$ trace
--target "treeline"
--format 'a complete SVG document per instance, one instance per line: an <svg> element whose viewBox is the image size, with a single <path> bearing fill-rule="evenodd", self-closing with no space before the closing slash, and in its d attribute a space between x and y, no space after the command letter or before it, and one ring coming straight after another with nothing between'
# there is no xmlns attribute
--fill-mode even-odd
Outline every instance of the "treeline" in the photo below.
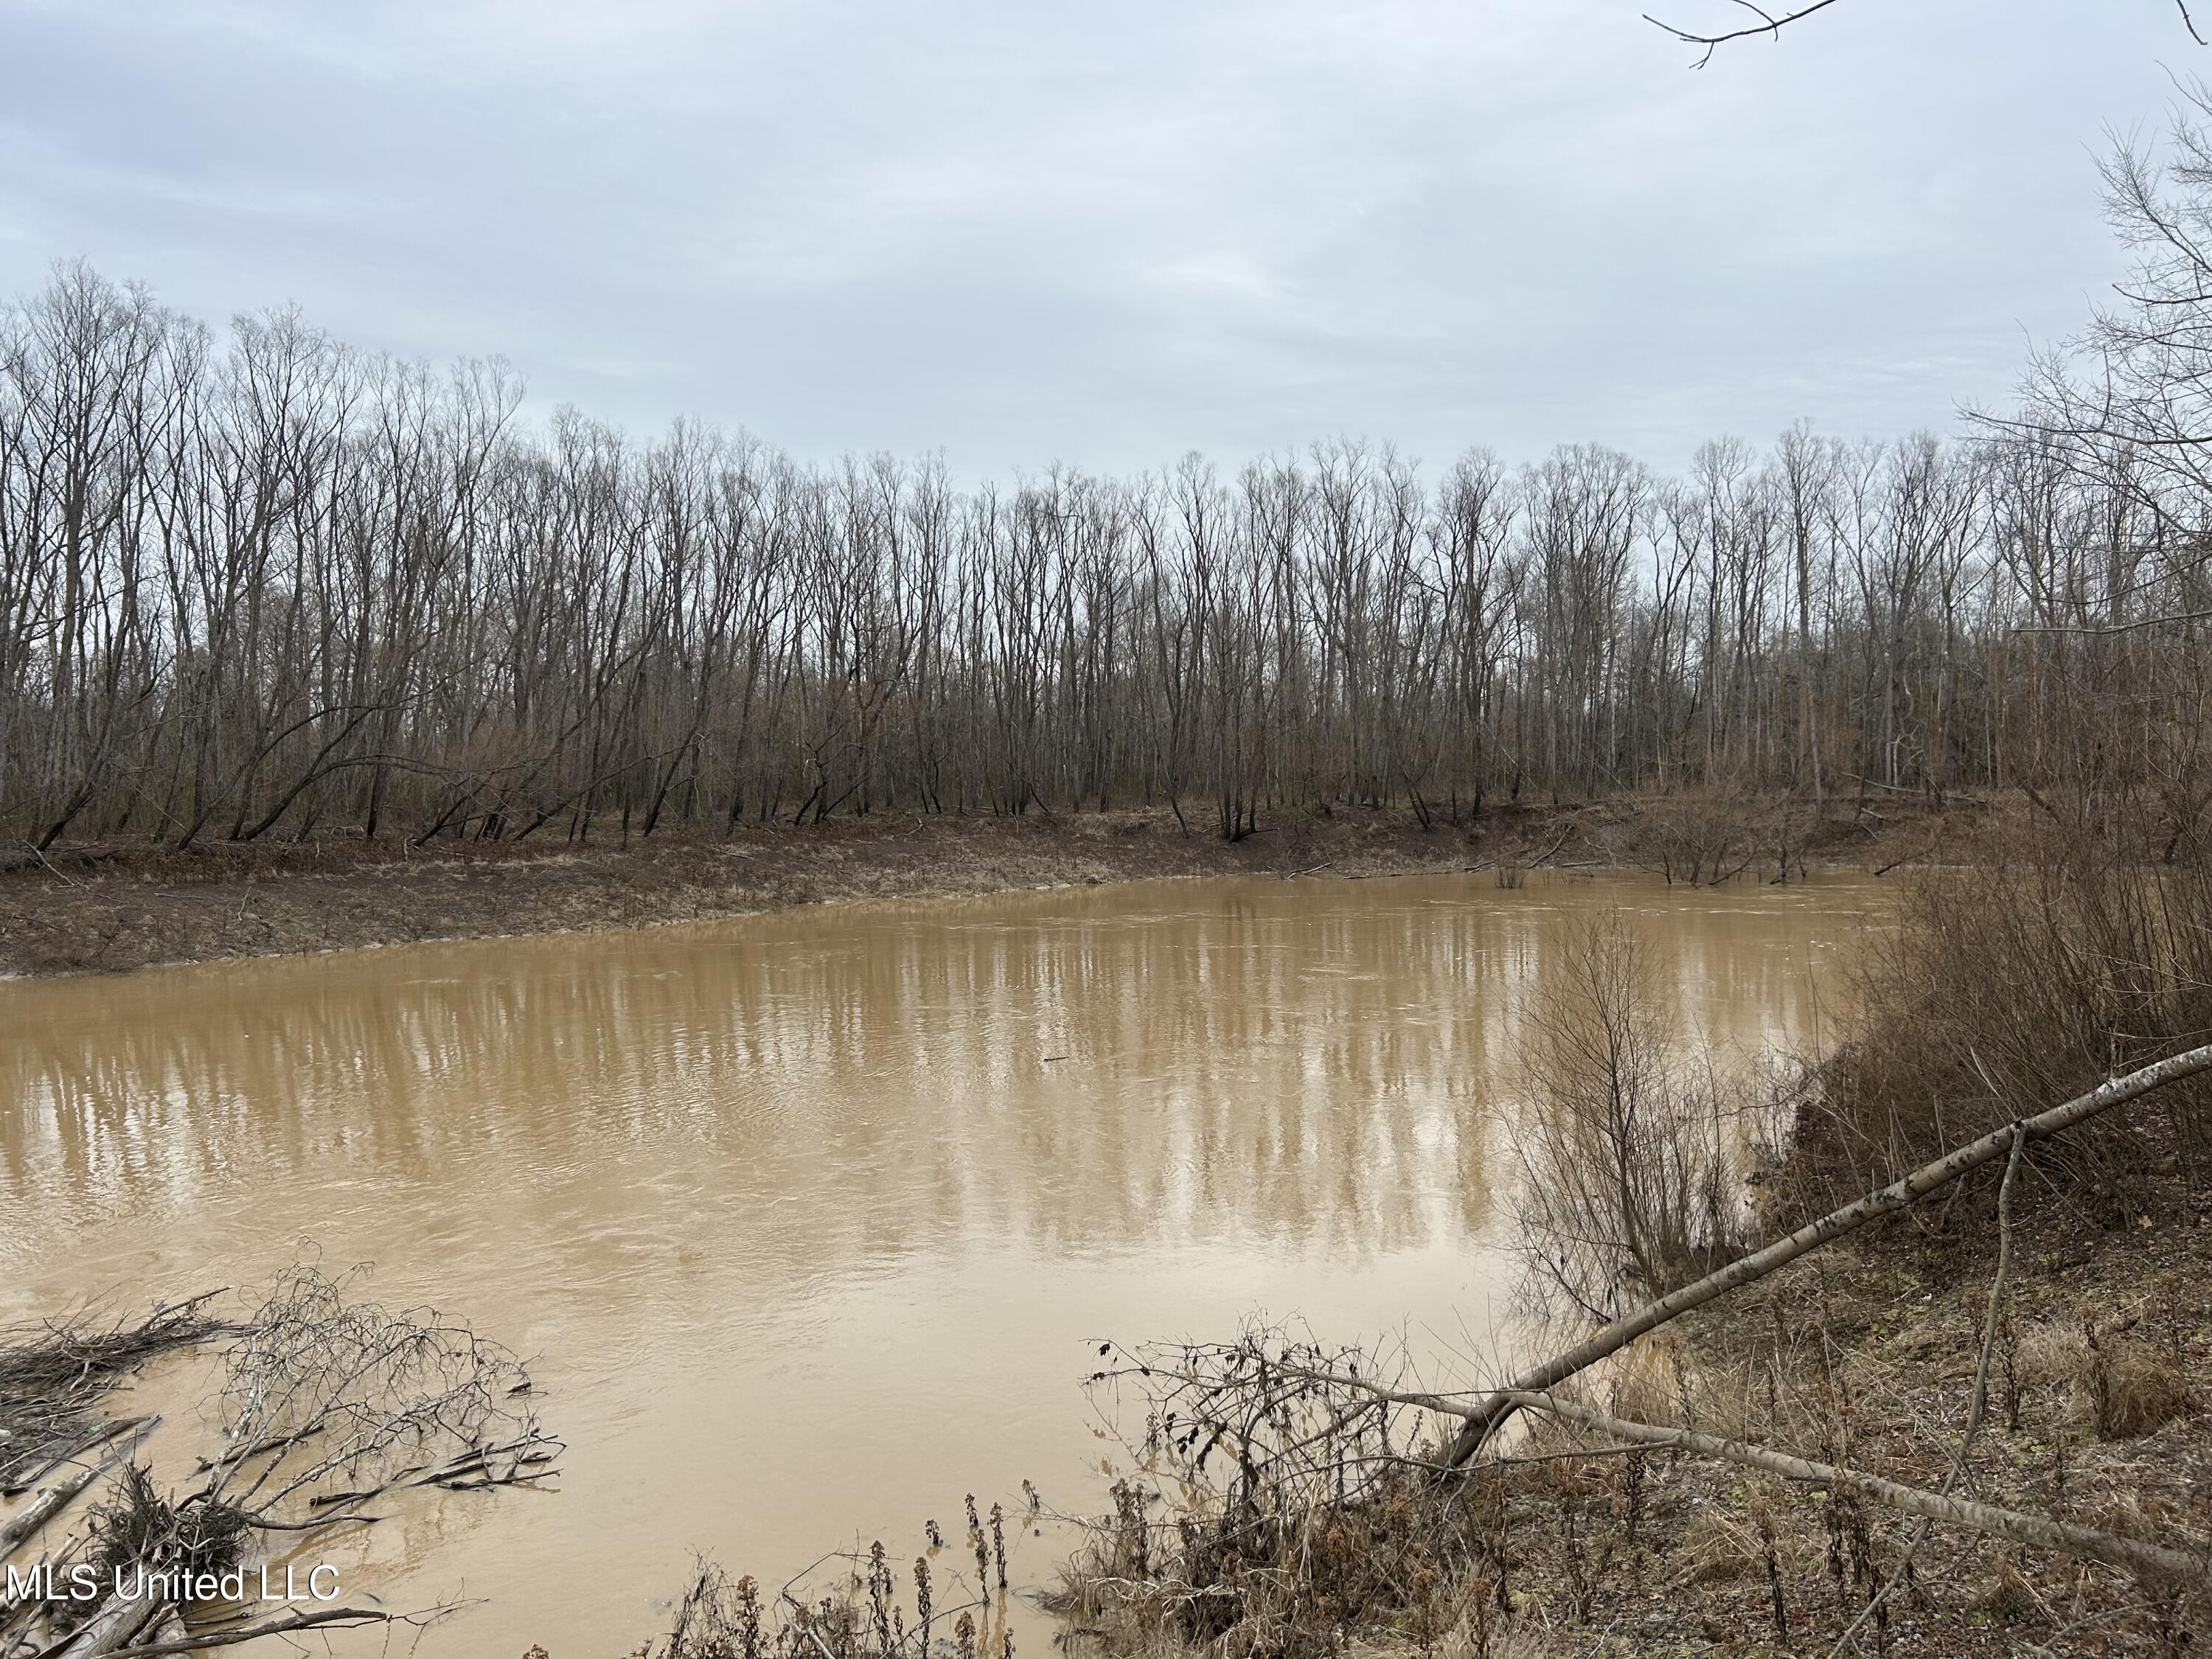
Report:
<svg viewBox="0 0 2212 1659"><path fill-rule="evenodd" d="M1796 428L1764 453L1731 439L1708 445L1683 479L1589 445L1516 470L1479 449L1429 471L1386 449L1340 441L1224 472L1194 456L1163 475L1115 479L1062 470L1002 486L958 489L937 462L803 465L750 439L682 423L648 446L568 410L533 425L503 368L471 362L445 373L347 349L290 313L240 320L222 335L78 265L0 319L0 835L33 844L138 835L177 845L343 830L419 839L641 833L884 811L1005 814L1158 803L1234 837L1272 814L1353 802L1459 819L1494 798L1565 798L1684 784L1835 795L2044 784L2059 775L2164 779L2193 815L2203 722L2203 495L2191 479L2056 416L1970 438L1852 444Z"/></svg>

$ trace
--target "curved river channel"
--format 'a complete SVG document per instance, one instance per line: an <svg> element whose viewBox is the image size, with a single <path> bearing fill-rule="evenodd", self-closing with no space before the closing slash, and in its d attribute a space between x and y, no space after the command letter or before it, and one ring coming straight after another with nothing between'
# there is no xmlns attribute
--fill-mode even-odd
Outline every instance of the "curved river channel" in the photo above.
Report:
<svg viewBox="0 0 2212 1659"><path fill-rule="evenodd" d="M1478 1371L1510 1338L1510 1178L1493 1105L1511 1097L1516 1018L1578 915L1619 904L1636 917L1660 983L1696 1031L1743 1052L1815 1047L1881 889L1861 878L1692 892L1644 878L1552 875L1502 891L1489 877L1158 882L943 902L815 908L708 927L416 947L0 986L0 1323L46 1316L101 1294L121 1310L220 1285L250 1285L310 1249L329 1267L373 1261L368 1292L392 1305L433 1301L532 1359L539 1413L570 1445L558 1492L415 1502L324 1557L392 1606L475 1602L422 1638L420 1653L612 1659L665 1626L697 1550L773 1586L825 1552L877 1536L908 1560L933 1517L959 1551L964 1493L1019 1510L1024 1479L1069 1511L1103 1506L1102 1444L1080 1385L1099 1340L1231 1334L1247 1316L1297 1316L1332 1339L1398 1334L1441 1374ZM1065 1540L1025 1538L1017 1570L1042 1580Z"/></svg>

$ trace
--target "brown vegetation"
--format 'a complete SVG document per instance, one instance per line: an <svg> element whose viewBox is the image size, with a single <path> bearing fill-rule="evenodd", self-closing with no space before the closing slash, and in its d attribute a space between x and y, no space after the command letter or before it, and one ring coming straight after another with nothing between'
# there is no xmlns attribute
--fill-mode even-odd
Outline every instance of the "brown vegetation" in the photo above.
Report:
<svg viewBox="0 0 2212 1659"><path fill-rule="evenodd" d="M2142 823L2121 799L2097 809L2122 821L2087 826L2036 816L1974 866L1917 876L1895 932L1872 939L1854 976L1863 1033L1832 1058L1798 1127L1795 1172L1832 1194L1886 1180L1936 1151L2147 1061L2185 1037L2212 1030L2212 848L2193 834L2163 849L2135 832ZM2133 1220L2142 1172L2160 1158L2179 1160L2201 1187L2212 1149L2212 1090L2199 1079L2161 1091L2152 1112L2112 1116L2045 1154L2070 1176L2069 1194L2107 1226Z"/></svg>
<svg viewBox="0 0 2212 1659"><path fill-rule="evenodd" d="M935 1520L926 1524L926 1546L908 1570L896 1571L880 1540L863 1552L823 1557L769 1596L751 1576L734 1577L712 1559L701 1559L665 1638L643 1644L630 1659L1014 1659L1006 1531L1028 1528L1038 1516L1034 1492L1026 1512L1010 1518L996 1503L984 1514L973 1494L967 1495L964 1548L951 1548ZM972 1579L962 1569L963 1558L975 1563ZM523 1659L548 1659L541 1646Z"/></svg>
<svg viewBox="0 0 2212 1659"><path fill-rule="evenodd" d="M1107 1653L1316 1656L1348 1650L1477 1656L1875 1654L2179 1653L2212 1616L2212 1440L2194 1409L2212 1350L2212 1249L2194 1229L2160 1228L2079 1249L2062 1215L2027 1210L2015 1243L2023 1267L2004 1304L1989 1376L1976 1367L1989 1300L1989 1257L1963 1232L1917 1245L1908 1231L1801 1262L1559 1400L1680 1435L1685 1444L1638 1444L1552 1414L1447 1479L1425 1395L1388 1398L1401 1373L1387 1357L1330 1351L1262 1332L1213 1349L1146 1349L1122 1355L1101 1382L1121 1392L1138 1474L1073 1570L1059 1604ZM1931 1495L1956 1481L1976 1504L2185 1554L2202 1565L2194 1582L2116 1570L2063 1549L2022 1545L1954 1524L1929 1528L1837 1480L1788 1480L1699 1453L1693 1434L1796 1453ZM1984 1419L1961 1467L1960 1449L1978 1396Z"/></svg>

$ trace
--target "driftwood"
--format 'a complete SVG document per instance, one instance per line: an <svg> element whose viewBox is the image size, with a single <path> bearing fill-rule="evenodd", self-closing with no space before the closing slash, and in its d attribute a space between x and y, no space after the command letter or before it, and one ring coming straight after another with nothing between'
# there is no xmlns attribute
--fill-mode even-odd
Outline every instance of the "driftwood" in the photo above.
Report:
<svg viewBox="0 0 2212 1659"><path fill-rule="evenodd" d="M1607 1325L1584 1341L1529 1371L1474 1408L1458 1408L1467 1423L1445 1451L1444 1463L1455 1468L1471 1459L1528 1396L1540 1395L1673 1320L1730 1291L1757 1281L1811 1251L1905 1207L2011 1152L2016 1142L2046 1139L2168 1084L2212 1071L2212 1044L2193 1048L2104 1083L2094 1091L2039 1114L2015 1121Z"/></svg>
<svg viewBox="0 0 2212 1659"><path fill-rule="evenodd" d="M125 1419L105 1430L91 1443L95 1445L128 1430L130 1437L110 1448L97 1462L87 1464L72 1474L40 1492L26 1509L0 1527L0 1562L3 1560L50 1522L128 1453L161 1421L158 1414Z"/></svg>
<svg viewBox="0 0 2212 1659"><path fill-rule="evenodd" d="M1363 881L1371 879L1391 879L1418 876L1480 872L1493 867L1489 860L1457 866L1424 866L1357 872L1345 872L1340 878L1346 881Z"/></svg>
<svg viewBox="0 0 2212 1659"><path fill-rule="evenodd" d="M150 1597L129 1602L108 1601L86 1626L64 1642L43 1650L38 1659L66 1655L68 1659L102 1659L122 1651L167 1616L170 1609L167 1602Z"/></svg>
<svg viewBox="0 0 2212 1659"><path fill-rule="evenodd" d="M142 1322L102 1328L88 1310L66 1321L0 1330L0 1497L13 1497L43 1482L52 1472L74 1462L136 1425L137 1419L100 1419L95 1409L125 1376L155 1356L204 1341L230 1329L200 1312L214 1292L157 1308Z"/></svg>
<svg viewBox="0 0 2212 1659"><path fill-rule="evenodd" d="M89 1545L119 1569L133 1559L155 1570L198 1564L215 1571L244 1560L254 1533L284 1533L303 1540L373 1519L360 1507L383 1495L427 1486L455 1492L538 1484L554 1474L561 1443L544 1432L527 1404L528 1375L507 1351L429 1310L392 1313L349 1296L356 1274L331 1279L300 1264L279 1274L263 1304L243 1326L192 1325L194 1336L218 1328L236 1334L213 1405L224 1420L224 1444L182 1498L160 1492L143 1469L131 1465L114 1504L94 1518ZM377 1609L315 1609L219 1631L164 1632L173 1607L158 1596L127 1601L109 1595L69 1631L36 1599L0 1613L0 1626L45 1622L50 1642L37 1659L100 1659L106 1655L185 1652L351 1622L420 1621L438 1613L392 1615ZM0 1535L2 1558L48 1524L131 1448L120 1439L99 1469L74 1472L40 1495ZM23 1392L78 1388L67 1349L52 1342L33 1349ZM125 1358L138 1354L138 1333L125 1332ZM95 1346L82 1365L115 1358Z"/></svg>
<svg viewBox="0 0 2212 1659"><path fill-rule="evenodd" d="M130 1648L127 1651L137 1659L147 1659L150 1656L179 1655L241 1644L265 1637L331 1626L346 1627L394 1622L396 1615L374 1608L336 1608L289 1613L254 1624L184 1637Z"/></svg>
<svg viewBox="0 0 2212 1659"><path fill-rule="evenodd" d="M82 1458L118 1437L141 1430L150 1419L142 1417L128 1417L94 1426L75 1442L58 1449L26 1474L0 1486L0 1496L12 1497L28 1490L56 1470ZM0 1546L0 1557L4 1557L8 1548Z"/></svg>

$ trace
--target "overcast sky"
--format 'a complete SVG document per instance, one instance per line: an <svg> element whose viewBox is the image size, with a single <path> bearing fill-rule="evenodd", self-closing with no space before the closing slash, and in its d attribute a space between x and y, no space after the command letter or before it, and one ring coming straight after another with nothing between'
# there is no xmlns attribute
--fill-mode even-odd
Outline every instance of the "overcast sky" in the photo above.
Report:
<svg viewBox="0 0 2212 1659"><path fill-rule="evenodd" d="M210 319L294 300L339 337L414 356L503 354L543 409L565 400L646 434L680 412L743 427L805 455L942 450L960 474L1159 466L1194 447L1224 462L1343 432L1387 441L1434 465L1474 442L1522 460L1577 439L1611 442L1671 469L1716 432L1766 439L1801 416L1848 435L1954 425L1957 404L2003 396L2029 343L2064 336L2120 265L2100 217L2095 163L2113 131L2155 130L2173 98L2170 74L2212 73L2166 0L1844 0L1783 36L1729 47L1705 70L1638 15L1659 0L0 0L0 290L20 295L74 255ZM1721 0L1663 0L1685 21L1723 20Z"/></svg>

